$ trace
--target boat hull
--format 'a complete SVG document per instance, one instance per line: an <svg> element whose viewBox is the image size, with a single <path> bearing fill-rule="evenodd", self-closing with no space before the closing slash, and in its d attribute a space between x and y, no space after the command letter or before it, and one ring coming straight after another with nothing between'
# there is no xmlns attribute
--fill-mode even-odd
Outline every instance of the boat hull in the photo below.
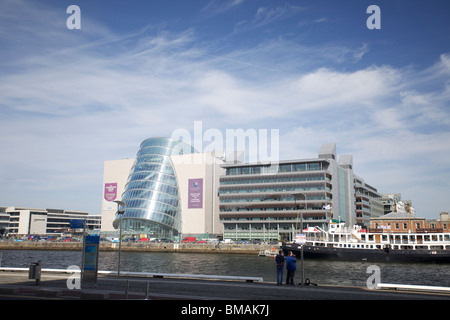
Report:
<svg viewBox="0 0 450 320"><path fill-rule="evenodd" d="M374 249L348 248L341 248L317 246L305 244L303 252L304 259L325 259L332 260L351 261L396 262L425 262L446 263L450 263L450 250L427 250L423 249L411 250ZM282 243L282 249L285 255L290 251L291 251L299 258L301 254L301 245L290 243Z"/></svg>

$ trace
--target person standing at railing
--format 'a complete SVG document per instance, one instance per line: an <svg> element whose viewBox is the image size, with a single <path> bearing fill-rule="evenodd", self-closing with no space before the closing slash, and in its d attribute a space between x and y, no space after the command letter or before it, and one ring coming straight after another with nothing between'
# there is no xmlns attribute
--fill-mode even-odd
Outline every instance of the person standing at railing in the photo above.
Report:
<svg viewBox="0 0 450 320"><path fill-rule="evenodd" d="M294 277L295 275L297 258L295 256L292 251L290 251L288 256L286 259L286 265L287 273L286 284L289 285L294 285Z"/></svg>
<svg viewBox="0 0 450 320"><path fill-rule="evenodd" d="M282 285L283 274L284 266L284 258L282 250L279 250L279 252L275 259L276 263L277 275L277 285Z"/></svg>

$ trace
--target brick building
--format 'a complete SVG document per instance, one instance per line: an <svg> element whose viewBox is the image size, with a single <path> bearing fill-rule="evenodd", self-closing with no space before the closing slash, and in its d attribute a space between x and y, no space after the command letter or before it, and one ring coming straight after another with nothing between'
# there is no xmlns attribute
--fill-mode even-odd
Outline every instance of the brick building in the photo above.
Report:
<svg viewBox="0 0 450 320"><path fill-rule="evenodd" d="M439 219L431 219L429 220L422 217L417 217L411 214L404 212L394 212L378 217L370 218L370 232L396 232L427 233L446 232L450 232L450 221L448 212L441 212Z"/></svg>

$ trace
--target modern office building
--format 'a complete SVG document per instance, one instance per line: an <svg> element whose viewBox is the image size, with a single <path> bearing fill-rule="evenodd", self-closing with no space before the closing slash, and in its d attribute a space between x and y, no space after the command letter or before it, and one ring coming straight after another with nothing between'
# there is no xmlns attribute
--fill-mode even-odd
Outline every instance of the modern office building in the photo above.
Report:
<svg viewBox="0 0 450 320"><path fill-rule="evenodd" d="M281 161L276 166L269 164L246 164L240 163L226 164L222 166L227 172L220 179L220 219L224 226L224 238L268 241L281 239L290 241L300 229L301 218L304 228L316 226L327 230L330 219L345 221L348 226L358 223L364 223L370 212L374 212L380 209L381 204L374 205L377 209L371 209L370 203L371 199L377 199L378 195L375 188L365 184L353 172L353 161L351 155L343 155L336 162L336 144L324 144L320 149L317 158L312 159ZM365 216L358 220L356 207L362 204L366 207L366 202L369 207Z"/></svg>
<svg viewBox="0 0 450 320"><path fill-rule="evenodd" d="M169 138L160 137L145 139L141 144L135 160L106 161L104 171L104 183L102 215L105 223L101 226L104 233L113 231L118 229L122 218L122 230L127 234L132 234L137 237L154 238L167 238L171 239L183 236L214 237L222 234L223 230L218 217L218 196L219 177L224 171L220 166L224 161L213 153L199 153L186 143ZM118 209L124 213L116 216L113 222L110 218L116 213ZM126 206L117 206L116 200L122 201Z"/></svg>
<svg viewBox="0 0 450 320"><path fill-rule="evenodd" d="M366 226L366 227L370 225L370 219L373 218L382 216L384 214L383 203L381 200L381 194L372 186L368 184L360 177L355 175L354 178L356 213L356 221L358 225Z"/></svg>
<svg viewBox="0 0 450 320"><path fill-rule="evenodd" d="M413 215L415 214L415 210L413 206L412 205L412 201L410 200L402 200L402 198L401 193L383 193L381 199L383 206L384 214L388 214L392 212L404 212Z"/></svg>
<svg viewBox="0 0 450 320"><path fill-rule="evenodd" d="M71 220L76 219L86 219L86 229L89 231L100 231L101 217L94 215L90 215L86 212L56 209L23 208L17 207L0 207L0 233L7 236L13 236L18 237L31 235L48 236L59 236L71 230Z"/></svg>

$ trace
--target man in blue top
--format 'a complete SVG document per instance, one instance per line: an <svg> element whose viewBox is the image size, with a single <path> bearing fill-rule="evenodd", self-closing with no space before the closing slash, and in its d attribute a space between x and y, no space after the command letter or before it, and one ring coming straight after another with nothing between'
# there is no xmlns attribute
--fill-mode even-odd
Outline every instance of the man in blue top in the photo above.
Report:
<svg viewBox="0 0 450 320"><path fill-rule="evenodd" d="M287 273L286 284L289 285L294 285L294 278L296 269L296 265L297 259L294 254L290 251L286 259L286 265Z"/></svg>

